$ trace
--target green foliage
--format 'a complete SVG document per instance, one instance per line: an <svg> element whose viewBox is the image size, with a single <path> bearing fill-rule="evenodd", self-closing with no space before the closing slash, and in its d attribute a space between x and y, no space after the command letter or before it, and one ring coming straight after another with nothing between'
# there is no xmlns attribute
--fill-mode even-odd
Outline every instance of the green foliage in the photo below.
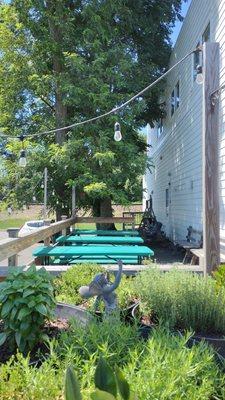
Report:
<svg viewBox="0 0 225 400"><path fill-rule="evenodd" d="M18 353L17 356L12 358L5 364L0 364L0 396L1 400L9 400L13 399L18 400L63 400L62 394L63 386L64 371L61 367L59 359L58 361L53 355L47 360L43 362L41 366L37 367L30 365L30 360L29 356L25 357Z"/></svg>
<svg viewBox="0 0 225 400"><path fill-rule="evenodd" d="M45 340L46 336L42 333L42 328L45 320L52 318L55 305L53 294L53 288L51 282L51 278L44 268L37 270L35 266L31 266L25 271L21 268L12 268L4 282L0 283L0 314L1 318L4 322L4 332L0 334L0 344L3 344L7 338L11 346L16 344L21 352L27 352L34 347L35 343Z"/></svg>
<svg viewBox="0 0 225 400"><path fill-rule="evenodd" d="M96 400L115 400L117 397L117 383L119 388L122 399L126 400L130 400L130 394L129 385L125 379L121 371L118 371L116 376L113 372L111 368L108 364L104 359L105 358L100 357L95 372L95 377L94 377L96 389L91 395L91 399ZM65 389L65 400L81 400L82 398L78 381L76 376L72 368L68 367L66 372Z"/></svg>
<svg viewBox="0 0 225 400"><path fill-rule="evenodd" d="M0 70L0 127L5 133L14 136L21 134L31 134L67 125L87 119L111 109L120 104L158 77L167 67L171 49L169 36L173 25L181 9L182 0L169 0L162 2L141 0L127 4L122 1L100 1L74 2L62 0L50 1L45 4L34 0L14 0L1 5L0 12L1 27L0 34L1 63ZM153 91L148 91L143 98L139 98L129 107L117 114L66 132L61 131L54 135L44 135L26 143L28 165L25 169L18 168L17 163L21 143L13 140L9 144L14 154L13 160L4 160L4 175L0 180L0 187L10 203L20 206L31 201L34 192L38 202L44 198L41 183L44 167L48 167L49 175L49 194L54 190L55 194L49 197L49 205L60 214L70 212L71 184L76 182L76 193L77 207L89 207L106 197L114 202L126 204L141 197L142 186L141 177L147 166L146 145L146 138L137 131L143 126L160 118L164 113L157 100L163 89L163 83ZM123 139L120 143L114 142L114 122L120 121Z"/></svg>
<svg viewBox="0 0 225 400"><path fill-rule="evenodd" d="M225 287L225 264L221 264L217 270L213 272L213 275L217 283L218 287Z"/></svg>
<svg viewBox="0 0 225 400"><path fill-rule="evenodd" d="M143 312L150 316L154 315L160 320L169 324L170 328L191 329L199 333L225 333L225 288L218 289L215 280L210 277L206 278L200 275L183 272L174 270L167 273L162 273L156 269L150 269L139 274L135 280L134 285L136 291L139 295Z"/></svg>
<svg viewBox="0 0 225 400"><path fill-rule="evenodd" d="M105 272L105 268L101 267L100 265L94 264L77 264L69 269L59 277L54 280L54 285L56 292L56 297L57 301L65 302L69 304L73 304L77 305L81 304L85 302L87 306L92 307L94 301L93 299L85 300L80 296L79 292L79 288L82 286L88 285L93 279L95 275L101 272ZM127 278L123 275L119 286L116 291L118 298L119 307L122 309L130 305L134 297L133 282L132 278ZM112 282L115 278L113 274L110 274L110 279Z"/></svg>
<svg viewBox="0 0 225 400"><path fill-rule="evenodd" d="M93 264L79 264L81 265L76 265L70 268L64 273L59 277L54 280L54 285L56 292L56 297L57 301L67 302L66 303L78 305L84 302L78 291L81 286L88 285L93 279L96 274L106 270L99 265Z"/></svg>
<svg viewBox="0 0 225 400"><path fill-rule="evenodd" d="M73 327L72 335L68 334L64 343L65 335L63 335L56 349L52 348L50 356L38 369L29 364L29 357L25 358L18 354L17 359L13 358L5 365L0 364L0 399L5 400L13 399L34 400L62 400L65 371L68 365L75 371L79 380L83 400L97 399L106 400L107 397L100 397L101 391L95 389L95 373L98 360L102 355L118 378L118 366L123 376L123 382L126 381L130 389L130 399L134 400L133 392L137 394L135 398L151 400L161 399L166 400L221 400L225 398L225 379L214 359L213 351L203 342L190 348L186 346L190 333L183 337L174 335L165 328L159 327L152 332L151 338L147 341L138 340L134 334L135 330L128 326L130 341L124 333L124 327L119 321L111 323L111 333L109 329L110 324L95 324L95 328L85 330L80 327ZM117 380L118 388L122 397L126 399L121 390ZM119 336L120 328L124 334ZM112 332L115 327L116 335Z"/></svg>

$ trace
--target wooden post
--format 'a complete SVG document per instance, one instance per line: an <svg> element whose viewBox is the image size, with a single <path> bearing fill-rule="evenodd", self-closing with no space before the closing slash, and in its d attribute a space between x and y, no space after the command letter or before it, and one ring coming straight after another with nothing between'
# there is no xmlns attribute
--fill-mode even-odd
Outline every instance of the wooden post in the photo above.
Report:
<svg viewBox="0 0 225 400"><path fill-rule="evenodd" d="M212 105L211 97L211 93L219 87L219 43L208 43L203 44L203 71L204 75L203 90L203 145L202 143L203 151L203 239L204 261L204 274L210 274L220 265L220 234L219 205L219 116L218 111L219 107L218 102Z"/></svg>
<svg viewBox="0 0 225 400"><path fill-rule="evenodd" d="M12 255L12 256L8 258L8 265L9 267L18 266L18 254L16 254ZM7 230L9 238L16 238L18 237L18 233L20 229L21 228L11 228L7 229Z"/></svg>
<svg viewBox="0 0 225 400"><path fill-rule="evenodd" d="M47 238L45 238L44 241L44 246L50 246L50 242L51 238L49 237ZM51 225L51 221L50 219L46 219L45 221L44 219L44 226L49 226Z"/></svg>
<svg viewBox="0 0 225 400"><path fill-rule="evenodd" d="M66 236L67 229L66 228L62 230L62 235L65 236ZM64 221L68 218L67 217L66 215L62 215L61 218L62 221Z"/></svg>

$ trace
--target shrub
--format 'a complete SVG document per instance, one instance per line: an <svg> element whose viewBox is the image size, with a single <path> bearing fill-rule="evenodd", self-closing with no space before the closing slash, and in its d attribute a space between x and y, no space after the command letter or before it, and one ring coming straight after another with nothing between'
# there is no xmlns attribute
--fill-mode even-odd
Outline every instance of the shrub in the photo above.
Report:
<svg viewBox="0 0 225 400"><path fill-rule="evenodd" d="M29 357L25 358L19 355L4 365L0 365L0 399L5 400L13 399L34 400L63 400L63 379L67 366L70 365L75 370L81 384L82 400L89 400L95 388L94 383L97 362L102 355L114 371L119 367L130 387L131 391L137 393L137 400L154 400L158 399L169 400L221 400L225 398L225 380L224 375L216 364L212 350L203 343L187 349L186 344L190 335L183 337L172 335L167 329L159 327L153 331L151 338L146 342L138 340L134 329L124 327L121 323L111 323L111 332L109 323L98 324L94 323L87 331L87 336L85 341L85 329L74 326L71 336L68 331L66 343L64 341L64 334L58 347L58 358L53 345L50 357L38 369L29 365ZM64 346L62 353L59 347ZM122 329L121 336L119 329Z"/></svg>
<svg viewBox="0 0 225 400"><path fill-rule="evenodd" d="M25 271L21 268L12 268L4 282L0 283L0 316L4 322L4 331L0 335L0 344L4 343L8 338L10 345L17 345L21 352L31 350L36 343L45 339L42 329L44 323L46 319L51 319L55 305L53 294L53 287L51 283L51 277L44 268L37 270L35 266L32 266Z"/></svg>
<svg viewBox="0 0 225 400"><path fill-rule="evenodd" d="M0 400L7 400L13 399L18 400L63 400L62 393L64 372L59 363L54 357L51 357L47 360L38 368L31 366L29 357L24 357L18 353L16 357L12 357L7 363L0 366Z"/></svg>
<svg viewBox="0 0 225 400"><path fill-rule="evenodd" d="M139 274L134 282L135 289L139 295L143 312L149 315L155 315L160 319L169 324L170 328L191 329L199 333L225 333L225 288L218 289L217 285L214 279L210 277L204 278L203 276L174 270L167 273L162 273L156 269L145 271Z"/></svg>
<svg viewBox="0 0 225 400"><path fill-rule="evenodd" d="M81 286L89 284L92 280L94 276L98 273L105 271L105 269L95 264L79 264L81 265L76 265L70 268L64 273L59 277L54 280L54 285L56 292L56 297L57 301L67 302L66 303L78 305L84 302L84 299L80 295L78 291Z"/></svg>
<svg viewBox="0 0 225 400"><path fill-rule="evenodd" d="M221 264L217 270L213 273L213 275L217 283L218 287L223 287L221 286L225 287L225 264Z"/></svg>

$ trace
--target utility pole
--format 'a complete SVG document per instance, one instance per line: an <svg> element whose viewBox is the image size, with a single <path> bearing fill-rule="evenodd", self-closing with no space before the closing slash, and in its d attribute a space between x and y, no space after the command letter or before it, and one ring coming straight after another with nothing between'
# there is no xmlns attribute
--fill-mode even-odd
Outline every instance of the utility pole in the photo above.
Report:
<svg viewBox="0 0 225 400"><path fill-rule="evenodd" d="M47 217L47 186L48 174L47 167L45 167L44 170L44 210L43 215L44 213L44 219L48 218Z"/></svg>

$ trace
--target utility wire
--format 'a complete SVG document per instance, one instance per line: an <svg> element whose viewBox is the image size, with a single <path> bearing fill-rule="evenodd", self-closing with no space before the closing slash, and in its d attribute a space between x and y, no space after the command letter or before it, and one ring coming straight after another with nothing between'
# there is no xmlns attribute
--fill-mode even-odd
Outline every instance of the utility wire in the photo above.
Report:
<svg viewBox="0 0 225 400"><path fill-rule="evenodd" d="M151 89L155 86L162 80L173 70L180 64L186 60L190 55L196 52L202 51L202 47L198 45L198 47L188 53L168 70L162 75L153 82L139 92L135 95L119 106L112 109L98 116L82 121L68 125L63 127L50 130L41 132L38 132L34 134L29 134L24 136L27 137L33 137L45 135L54 133L59 132L63 130L67 130L76 127L96 121L112 114L116 113L125 107L136 99L142 95L147 91ZM1 137L12 139L18 138L19 137L12 136L8 136L0 134L0 138Z"/></svg>

